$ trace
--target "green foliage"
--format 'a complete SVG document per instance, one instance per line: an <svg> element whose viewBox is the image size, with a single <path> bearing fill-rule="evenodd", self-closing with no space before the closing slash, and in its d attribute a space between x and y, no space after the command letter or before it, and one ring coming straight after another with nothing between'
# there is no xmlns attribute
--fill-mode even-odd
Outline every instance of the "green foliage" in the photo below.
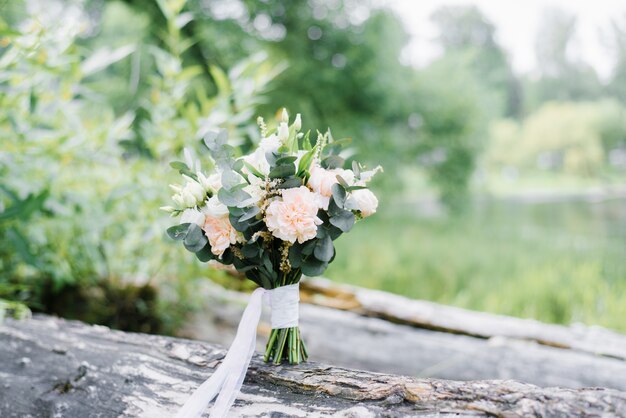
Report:
<svg viewBox="0 0 626 418"><path fill-rule="evenodd" d="M201 275L198 264L174 262L182 256L162 235L167 223L156 209L168 198L163 167L204 129L203 123L224 126L240 143L249 139L250 116L259 100L257 95L276 72L258 56L242 62L222 78L218 95L210 95L194 84L199 72L196 67L187 65L180 55L189 47L180 34L181 24L190 16L178 13L179 5L164 1L169 14L164 36L166 49L156 46L88 49L78 46L78 37L87 26L81 8L61 9L67 19L52 15L33 15L18 23L20 29L5 35L6 47L0 51L0 107L7 110L0 115L0 136L3 146L0 152L0 285L20 288L1 296L24 301L35 309L51 310L55 297L46 297L45 289L58 298L75 289L77 295L87 295L84 289L106 286L106 280L136 281L146 286L158 285L164 292L185 299L189 294L190 280L171 282L168 278L179 276L190 278ZM119 92L114 91L109 98L103 88L109 75L115 84L119 74L115 62L128 59L148 51L143 88L125 93L136 95L137 107L118 112L109 100L118 100ZM153 312L171 326L181 310L167 308L168 298L154 299L160 305ZM185 245L193 249L203 246L202 239L189 234Z"/></svg>
<svg viewBox="0 0 626 418"><path fill-rule="evenodd" d="M353 252L354 257L341 257L335 260L326 273L332 280L394 292L407 297L430 300L466 308L565 324L576 322L600 325L625 331L626 266L624 260L626 221L624 199L600 203L566 202L555 204L525 204L517 202L487 202L478 209L454 219L444 217L426 218L416 216L414 206L383 205L377 215L335 243L339 253Z"/></svg>
<svg viewBox="0 0 626 418"><path fill-rule="evenodd" d="M625 109L613 100L599 102L563 103L547 103L531 115L521 124L511 121L500 121L492 125L490 147L486 159L489 166L493 168L513 167L519 170L547 170L566 173L577 176L590 178L598 175L606 164L606 155L613 149L623 146L626 135L626 124L624 120Z"/></svg>

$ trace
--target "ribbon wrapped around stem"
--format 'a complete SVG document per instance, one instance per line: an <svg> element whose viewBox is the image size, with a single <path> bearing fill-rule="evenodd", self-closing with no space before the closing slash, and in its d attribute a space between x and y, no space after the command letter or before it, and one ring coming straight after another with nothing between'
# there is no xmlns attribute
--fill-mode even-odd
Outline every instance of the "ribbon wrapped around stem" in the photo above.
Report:
<svg viewBox="0 0 626 418"><path fill-rule="evenodd" d="M238 327L236 335L223 361L210 378L200 385L179 411L175 418L196 418L200 417L211 401L216 398L210 414L210 418L218 418L225 417L236 398L242 385L256 346L256 333L264 302L271 306L271 323L273 329L286 328L298 326L299 312L299 283L268 290L263 288L257 288L252 294Z"/></svg>

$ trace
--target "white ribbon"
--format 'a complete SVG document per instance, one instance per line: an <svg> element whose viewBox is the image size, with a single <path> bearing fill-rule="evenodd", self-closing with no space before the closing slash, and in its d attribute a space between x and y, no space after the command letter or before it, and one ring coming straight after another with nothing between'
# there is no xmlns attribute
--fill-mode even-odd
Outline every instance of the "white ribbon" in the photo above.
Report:
<svg viewBox="0 0 626 418"><path fill-rule="evenodd" d="M256 345L256 332L261 314L263 301L267 302L268 295L271 308L271 320L272 328L286 328L298 326L299 283L285 286L270 290L258 288L253 292L238 327L236 335L223 361L210 378L200 385L179 411L175 418L198 418L213 399L217 397L210 414L210 418L220 418L225 416L234 402L242 385Z"/></svg>

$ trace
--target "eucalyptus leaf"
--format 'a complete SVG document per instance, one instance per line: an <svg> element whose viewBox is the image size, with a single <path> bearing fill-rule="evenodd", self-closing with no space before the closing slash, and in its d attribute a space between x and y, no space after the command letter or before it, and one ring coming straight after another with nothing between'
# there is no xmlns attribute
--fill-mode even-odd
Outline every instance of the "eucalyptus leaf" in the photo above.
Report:
<svg viewBox="0 0 626 418"><path fill-rule="evenodd" d="M227 206L232 206L237 207L241 203L251 198L251 196L240 187L236 187L231 189L227 189L223 187L218 191L218 198L220 202Z"/></svg>
<svg viewBox="0 0 626 418"><path fill-rule="evenodd" d="M342 185L338 184L333 184L331 189L333 198L338 207L343 208L345 205L346 195L346 191L344 187Z"/></svg>
<svg viewBox="0 0 626 418"><path fill-rule="evenodd" d="M189 229L190 223L185 223L177 225L171 227L167 229L167 234L174 240L184 240L187 235Z"/></svg>
<svg viewBox="0 0 626 418"><path fill-rule="evenodd" d="M310 240L302 244L302 254L306 255L307 256L312 254L314 250L315 244L316 244L315 240Z"/></svg>
<svg viewBox="0 0 626 418"><path fill-rule="evenodd" d="M190 224L188 232L183 241L185 247L188 251L196 253L204 248L208 241L201 228L196 224Z"/></svg>
<svg viewBox="0 0 626 418"><path fill-rule="evenodd" d="M328 262L332 257L335 251L333 245L331 237L327 234L324 238L317 240L314 250L314 254L315 258L321 261Z"/></svg>
<svg viewBox="0 0 626 418"><path fill-rule="evenodd" d="M293 164L297 159L297 157L295 156L286 156L278 159L277 159L275 164L276 166L287 165Z"/></svg>
<svg viewBox="0 0 626 418"><path fill-rule="evenodd" d="M261 250L259 246L255 244L246 244L242 246L241 250L243 255L248 258L252 258L258 256Z"/></svg>
<svg viewBox="0 0 626 418"><path fill-rule="evenodd" d="M280 189L287 189L292 188L299 187L303 185L303 183L302 179L298 177L293 177L295 178L289 178L287 179L277 187Z"/></svg>
<svg viewBox="0 0 626 418"><path fill-rule="evenodd" d="M345 180L342 176L338 175L337 174L336 178L340 185L344 187L346 189L348 189L350 186Z"/></svg>
<svg viewBox="0 0 626 418"><path fill-rule="evenodd" d="M269 151L265 153L265 157L270 166L272 167L276 165L276 161L277 161L279 157L280 156L271 151Z"/></svg>
<svg viewBox="0 0 626 418"><path fill-rule="evenodd" d="M303 274L310 277L321 275L325 271L328 266L328 262L320 261L313 257L309 257L302 263L301 268Z"/></svg>
<svg viewBox="0 0 626 418"><path fill-rule="evenodd" d="M207 262L213 259L215 259L215 255L212 253L210 244L208 242L201 250L195 253L195 254L199 261L203 262Z"/></svg>
<svg viewBox="0 0 626 418"><path fill-rule="evenodd" d="M260 213L260 211L259 207L255 206L251 206L245 210L243 216L239 217L239 222L243 222L251 219L255 217Z"/></svg>
<svg viewBox="0 0 626 418"><path fill-rule="evenodd" d="M336 155L331 155L322 160L321 165L322 167L326 169L330 169L341 168L343 165L345 161L344 159Z"/></svg>
<svg viewBox="0 0 626 418"><path fill-rule="evenodd" d="M296 242L289 249L288 259L292 268L298 268L301 266L303 253L302 255L302 253L303 245Z"/></svg>
<svg viewBox="0 0 626 418"><path fill-rule="evenodd" d="M284 178L289 177L295 175L295 166L294 164L290 164L288 165L280 165L273 168L269 173L269 177L272 178Z"/></svg>
<svg viewBox="0 0 626 418"><path fill-rule="evenodd" d="M355 222L355 218L354 214L350 211L345 210L340 213L330 218L330 223L338 228L344 232L348 232L353 226Z"/></svg>

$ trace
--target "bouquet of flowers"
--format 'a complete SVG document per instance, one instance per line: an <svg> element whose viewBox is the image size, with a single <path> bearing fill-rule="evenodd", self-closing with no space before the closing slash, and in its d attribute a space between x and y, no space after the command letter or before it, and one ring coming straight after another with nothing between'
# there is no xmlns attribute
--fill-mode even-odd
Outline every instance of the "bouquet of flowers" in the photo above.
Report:
<svg viewBox="0 0 626 418"><path fill-rule="evenodd" d="M297 115L290 125L288 113L283 108L281 120L275 129L269 130L262 118L257 119L262 138L257 148L246 156L235 158L233 148L227 144L226 130L210 131L203 139L212 156L214 169L210 174L202 172L199 162L194 164L190 154L186 152L186 162L171 163L184 177L184 184L171 186L175 205L162 208L175 216L181 215L180 223L168 229L169 237L179 241L202 262L216 262L231 266L271 294L272 326L264 357L265 362L298 364L309 357L297 324L298 302L298 284L302 276L316 276L322 274L335 257L334 239L351 230L356 221L374 214L378 205L378 199L366 186L381 167L366 171L358 162L352 162L350 169L344 168L346 164L340 153L343 141L333 139L329 130L311 137L310 132L301 132L301 115Z"/></svg>

